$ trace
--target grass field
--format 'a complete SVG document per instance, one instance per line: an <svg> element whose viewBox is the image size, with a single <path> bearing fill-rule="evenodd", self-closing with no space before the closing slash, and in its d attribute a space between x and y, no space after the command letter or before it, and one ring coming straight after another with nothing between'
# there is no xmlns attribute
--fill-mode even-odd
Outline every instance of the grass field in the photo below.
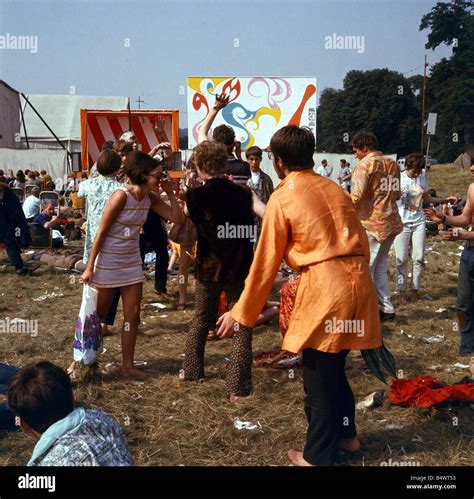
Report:
<svg viewBox="0 0 474 499"><path fill-rule="evenodd" d="M87 407L101 409L113 415L124 428L136 465L248 465L283 466L288 464L287 449L302 448L305 438L306 422L303 410L303 392L301 371L254 369L254 393L248 400L236 406L227 402L224 389L225 361L230 352L230 340L209 342L206 349L206 379L204 383L180 383L176 377L182 362L187 326L192 316L192 307L180 312L174 310L170 301L162 311L148 305L156 301L151 281L147 281L144 294L141 333L138 337L136 359L147 361L147 370L154 374L150 381L124 381L114 374L90 376L84 368L74 382L77 402ZM397 319L385 326L383 332L386 344L396 357L397 367L405 377L432 375L447 383L456 383L468 374L468 370L452 367L457 362L467 364L469 359L458 357L459 340L456 325L455 303L460 242L445 242L438 236L427 242L426 267L420 301L397 309ZM345 456L342 464L376 466L387 460L417 463L423 466L438 465L468 466L474 464L474 411L471 407L432 414L429 410L392 406L386 398L382 407L357 412L357 424L363 452L351 457ZM0 334L0 361L22 367L33 360L47 359L67 368L71 360L74 322L80 305L82 288L76 276L42 266L31 277L19 278L8 267L0 271L0 318L38 319L39 323L38 335ZM469 171L462 172L450 165L438 165L428 173L428 183L442 195L457 195L465 198L469 182ZM23 465L28 461L35 443L34 439L19 432L0 436L0 465ZM388 388L367 372L359 352L352 352L347 363L347 371L357 402L375 390ZM277 321L254 330L254 355L279 346L280 338ZM120 362L120 337L116 334L105 339L106 352L101 357L101 366L111 362ZM260 425L258 430L238 430L233 427L235 418ZM445 335L445 342L432 344L422 343L422 337ZM40 301L32 301L47 291L64 295ZM272 299L277 299L282 279L274 284ZM176 280L170 280L169 291L176 295ZM403 429L387 430L386 424L403 425ZM391 280L394 284L394 257L391 257ZM431 365L441 365L439 372L429 371ZM187 299L192 302L192 291Z"/></svg>

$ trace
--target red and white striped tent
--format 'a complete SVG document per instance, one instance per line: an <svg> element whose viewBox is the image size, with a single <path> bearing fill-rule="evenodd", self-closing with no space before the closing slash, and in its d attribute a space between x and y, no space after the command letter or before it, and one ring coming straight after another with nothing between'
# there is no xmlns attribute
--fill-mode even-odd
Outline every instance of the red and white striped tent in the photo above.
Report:
<svg viewBox="0 0 474 499"><path fill-rule="evenodd" d="M81 132L82 166L83 171L89 168L97 161L104 141L117 141L124 132L131 130L136 135L141 151L148 152L160 142L166 141L170 142L173 152L179 151L179 110L131 110L116 111L81 109ZM161 117L164 121L164 132L162 136L156 129L156 119Z"/></svg>

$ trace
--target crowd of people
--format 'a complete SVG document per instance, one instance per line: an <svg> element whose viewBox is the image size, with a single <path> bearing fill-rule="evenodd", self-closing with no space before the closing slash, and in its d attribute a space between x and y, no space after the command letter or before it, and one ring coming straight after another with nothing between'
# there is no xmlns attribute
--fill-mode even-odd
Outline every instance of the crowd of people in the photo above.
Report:
<svg viewBox="0 0 474 499"><path fill-rule="evenodd" d="M166 139L147 154L138 150L136 137L128 131L115 143L105 143L89 178L80 184L78 196L87 199L82 281L98 290L97 312L103 324L102 333L114 322L118 301L122 299L124 320L122 331L122 377L146 379L147 373L133 365L144 281L144 253L156 251L155 293L167 296L166 281L169 265L168 244L179 259L178 310L185 309L190 266L194 264L194 313L186 339L184 361L178 376L183 383L205 379L205 346L211 338L232 338L226 378L226 395L231 403L239 403L252 393L252 331L256 324L280 313L279 308L267 302L283 259L292 270L294 289L282 350L302 355L305 397L304 410L309 423L304 450L289 450L289 459L297 466L338 464L341 449L352 453L361 449L356 429L354 396L344 368L349 351L378 349L382 344L381 322L395 318L388 273L389 253L393 245L396 256L396 286L399 302L418 299L424 265L426 218L450 228L443 239L467 242L461 258L458 299L461 338L460 355L471 355L474 351L474 232L454 228L472 225L474 218L474 184L470 185L462 212L456 216L448 210L459 201L455 196L437 197L430 193L424 173L424 157L418 153L407 155L405 171L401 173L396 162L381 152L375 134L361 130L353 136L350 145L359 163L353 168L343 159L337 183L329 179L332 173L325 159L315 173L314 167L315 138L310 130L293 125L284 127L274 133L267 151L280 182L276 189L270 177L259 168L264 153L257 145L245 150L245 162L233 129L226 125L216 126L208 137L217 114L230 102L227 95L218 95L199 131L198 143L185 166L185 178L177 190L166 174L170 145ZM108 415L74 407L70 378L61 368L42 361L12 374L8 391L9 409L20 418L20 428L39 439L29 465L93 464L98 465L127 465L133 463L122 432ZM53 204L39 205L36 197L47 172L11 175L0 172L0 235L12 264L19 268L20 246L11 231L5 204L15 204L8 185L17 186L36 183L23 206L23 220L35 220L49 230L55 224ZM360 320L364 334L349 334L338 326L328 332L327 324L343 324ZM407 273L409 254L413 261L412 284Z"/></svg>

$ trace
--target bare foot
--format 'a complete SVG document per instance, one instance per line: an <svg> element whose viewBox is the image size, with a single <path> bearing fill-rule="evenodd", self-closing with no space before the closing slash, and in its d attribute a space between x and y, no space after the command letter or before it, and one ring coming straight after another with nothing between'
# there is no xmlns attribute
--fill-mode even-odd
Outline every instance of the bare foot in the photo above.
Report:
<svg viewBox="0 0 474 499"><path fill-rule="evenodd" d="M167 300L172 300L173 298L173 296L168 293L166 293L159 291L155 289L154 290L155 293L158 297L159 298Z"/></svg>
<svg viewBox="0 0 474 499"><path fill-rule="evenodd" d="M110 327L106 324L102 324L102 336L104 337L108 336L112 336L114 332L114 331L108 328Z"/></svg>
<svg viewBox="0 0 474 499"><path fill-rule="evenodd" d="M344 450L350 452L357 452L361 449L361 445L357 437L352 437L354 438L348 438L340 439L339 442L339 447Z"/></svg>
<svg viewBox="0 0 474 499"><path fill-rule="evenodd" d="M229 398L229 402L235 404L233 403L238 403L246 400L249 396L248 396L230 395Z"/></svg>
<svg viewBox="0 0 474 499"><path fill-rule="evenodd" d="M123 377L128 378L136 378L145 379L149 378L149 374L146 373L134 367L131 367L125 368L123 366L121 372Z"/></svg>
<svg viewBox="0 0 474 499"><path fill-rule="evenodd" d="M413 301L418 301L419 299L419 295L418 290L412 290L411 299Z"/></svg>
<svg viewBox="0 0 474 499"><path fill-rule="evenodd" d="M295 466L304 467L312 467L313 465L306 461L303 457L303 452L295 451L297 450L290 449L288 452L288 456L290 460Z"/></svg>
<svg viewBox="0 0 474 499"><path fill-rule="evenodd" d="M70 377L71 378L75 378L76 370L76 363L74 360L71 365L69 367L66 372Z"/></svg>
<svg viewBox="0 0 474 499"><path fill-rule="evenodd" d="M406 303L406 292L404 291L399 291L398 304L401 305L405 305Z"/></svg>
<svg viewBox="0 0 474 499"><path fill-rule="evenodd" d="M211 330L208 333L207 340L210 341L218 340L220 339L218 335L217 335L215 331Z"/></svg>

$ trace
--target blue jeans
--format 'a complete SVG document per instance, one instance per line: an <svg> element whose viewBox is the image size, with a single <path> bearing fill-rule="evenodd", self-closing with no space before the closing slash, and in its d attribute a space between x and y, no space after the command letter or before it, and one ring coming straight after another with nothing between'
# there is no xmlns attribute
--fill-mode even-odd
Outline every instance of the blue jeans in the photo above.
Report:
<svg viewBox="0 0 474 499"><path fill-rule="evenodd" d="M7 395L8 391L8 384L10 380L20 369L13 366L5 365L7 364L0 363L0 394Z"/></svg>
<svg viewBox="0 0 474 499"><path fill-rule="evenodd" d="M15 424L15 415L11 412L6 403L0 403L0 431L14 431L19 429ZM8 383L13 376L20 370L15 367L0 363L0 394L6 395L8 391Z"/></svg>
<svg viewBox="0 0 474 499"><path fill-rule="evenodd" d="M466 244L461 256L459 271L458 286L458 319L461 338L460 347L460 355L470 355L474 353L474 245Z"/></svg>

